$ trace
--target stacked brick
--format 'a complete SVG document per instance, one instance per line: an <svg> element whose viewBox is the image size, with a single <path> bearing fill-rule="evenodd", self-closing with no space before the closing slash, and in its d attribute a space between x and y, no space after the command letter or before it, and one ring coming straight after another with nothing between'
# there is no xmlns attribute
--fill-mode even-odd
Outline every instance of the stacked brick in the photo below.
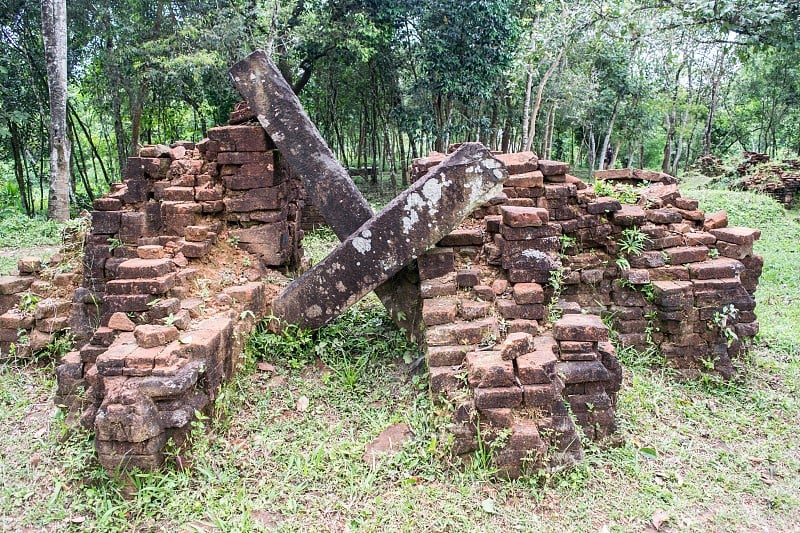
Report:
<svg viewBox="0 0 800 533"><path fill-rule="evenodd" d="M737 168L737 175L740 179L731 186L736 189L755 191L771 196L778 202L788 206L794 203L800 192L800 160L783 160L779 162L770 162L769 155L752 152L743 152L744 161Z"/></svg>
<svg viewBox="0 0 800 533"><path fill-rule="evenodd" d="M90 324L79 349L66 355L57 367L58 385L56 402L80 416L81 424L93 430L100 462L111 470L121 467L151 469L163 463L166 440L180 444L188 433L195 412L209 412L221 384L232 375L243 343L257 319L266 315L276 288L259 280L263 275L280 276L269 268L296 264L302 256L300 220L303 192L300 182L294 179L260 126L239 125L209 129L209 137L196 144L185 142L144 147L137 157L130 158L126 176L106 197L96 200L84 256L84 286L75 291L75 301L94 303L92 308L82 307L81 323ZM207 261L220 261L222 237L246 255L250 271L215 295L197 293L196 274Z"/></svg>
<svg viewBox="0 0 800 533"><path fill-rule="evenodd" d="M733 372L730 360L742 350L742 343L757 333L753 296L763 261L751 251L759 231L742 228L728 228L723 212L707 218L694 200L680 197L674 178L657 173L630 170L610 178L626 184L645 184L639 205L627 205L614 198L599 198L580 180L568 174L568 164L537 159L532 153L498 154L510 173L502 194L474 212L462 225L418 260L432 393L454 405L455 453L466 453L478 446L478 440L508 436L494 460L501 474L515 477L527 469L568 465L582 456L578 427L587 438L601 439L615 430L614 407L622 372L608 334L613 333L623 345L659 348L672 368L690 375L709 368L709 361L725 377ZM645 250L637 255L619 253L624 229L642 232ZM444 159L440 153L413 162L411 177L423 174ZM553 325L546 322L563 314Z"/></svg>
<svg viewBox="0 0 800 533"><path fill-rule="evenodd" d="M51 268L44 272L41 259L28 257L18 261L18 269L16 275L0 276L0 357L12 355L18 358L28 358L47 349L58 337L70 332L79 337L85 326L77 322L83 311L83 304L76 299L62 297L74 287L76 275L69 272L60 273Z"/></svg>
<svg viewBox="0 0 800 533"><path fill-rule="evenodd" d="M96 201L92 215L92 234L86 249L86 286L102 294L106 280L116 278L116 269L124 260L137 257L136 248L143 245L171 245L172 249L188 259L201 258L208 253L225 222L231 238L239 242L242 248L257 255L264 267L296 263L303 254L299 244L302 238L299 220L302 203L302 186L290 174L271 142L260 126L238 125L210 129L208 138L198 143L179 142L171 147L160 145L143 147L138 157L130 158L124 183L116 185L109 195Z"/></svg>

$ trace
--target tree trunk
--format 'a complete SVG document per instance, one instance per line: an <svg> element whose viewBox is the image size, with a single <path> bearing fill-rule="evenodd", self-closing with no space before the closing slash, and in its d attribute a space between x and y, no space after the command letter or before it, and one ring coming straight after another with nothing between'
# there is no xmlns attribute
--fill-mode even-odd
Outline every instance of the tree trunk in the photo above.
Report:
<svg viewBox="0 0 800 533"><path fill-rule="evenodd" d="M69 220L69 191L70 147L67 132L67 49L66 0L42 0L42 28L49 94L50 112L49 136L50 140L50 187L48 201L48 218L59 221Z"/></svg>
<svg viewBox="0 0 800 533"><path fill-rule="evenodd" d="M596 170L602 170L607 167L606 160L606 154L609 148L610 141L613 130L619 102L619 97L615 102L609 122L609 126L603 141L602 148L599 154L599 162Z"/></svg>
<svg viewBox="0 0 800 533"><path fill-rule="evenodd" d="M523 145L527 145L528 143L529 126L533 79L533 71L530 67L527 72L527 78L525 98L523 109L522 132L522 139Z"/></svg>
<svg viewBox="0 0 800 533"><path fill-rule="evenodd" d="M718 102L721 82L723 75L724 59L727 53L727 47L724 47L720 52L715 63L712 81L712 90L711 99L705 125L703 145L703 155L709 155L711 151L711 135L714 115Z"/></svg>
<svg viewBox="0 0 800 533"><path fill-rule="evenodd" d="M563 57L564 49L562 48L555 59L542 78L537 86L536 97L530 119L528 130L528 138L526 143L524 143L523 151L530 151L536 131L536 121L541 105L543 95L543 91L547 83Z"/></svg>
<svg viewBox="0 0 800 533"><path fill-rule="evenodd" d="M21 202L26 213L30 218L33 214L33 210L29 202L29 197L28 184L25 178L25 167L23 159L23 152L18 128L12 121L9 125L11 143L14 162L14 173L18 185L20 198Z"/></svg>
<svg viewBox="0 0 800 533"><path fill-rule="evenodd" d="M671 119L669 111L665 116L667 129L666 137L663 151L662 166L662 172L669 173L670 167L672 139L673 139L674 131L673 121Z"/></svg>

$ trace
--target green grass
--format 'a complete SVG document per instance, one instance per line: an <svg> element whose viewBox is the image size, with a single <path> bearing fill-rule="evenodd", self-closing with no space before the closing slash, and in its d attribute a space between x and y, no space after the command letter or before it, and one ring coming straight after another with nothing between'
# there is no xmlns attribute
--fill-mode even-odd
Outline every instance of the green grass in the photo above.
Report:
<svg viewBox="0 0 800 533"><path fill-rule="evenodd" d="M758 295L762 342L742 363L741 376L727 384L711 378L694 382L678 382L666 372L637 365L626 368L617 407L621 427L613 446L589 447L586 460L575 469L546 478L494 482L485 467L457 463L448 455L447 416L430 403L425 376L410 373L402 357L414 352L396 333L374 300L361 303L323 331L269 339L254 337L240 373L225 389L210 433L197 432L191 451L177 452L186 468L170 465L161 472L135 476L136 494L125 499L122 488L106 476L93 459L91 438L79 433L65 434L61 418L52 407L53 367L4 365L0 369L0 530L105 531L429 531L643 531L659 509L669 516L663 527L671 531L790 531L800 529L800 436L796 433L800 410L800 364L792 332L800 328L795 299L800 273L792 264L798 241L796 214L775 208L760 197L716 191L691 191L707 208L728 207L732 223L758 226L765 232L757 247L767 261ZM365 445L396 421L408 424L415 435L400 452L372 468L362 460ZM274 371L255 369L262 358L274 365Z"/></svg>
<svg viewBox="0 0 800 533"><path fill-rule="evenodd" d="M29 218L15 210L7 209L0 212L0 275L9 273L16 268L18 259L29 253L39 256L43 255L40 250L34 248L45 246L53 246L60 243L62 227L58 224L41 217ZM52 254L51 250L46 256Z"/></svg>
<svg viewBox="0 0 800 533"><path fill-rule="evenodd" d="M757 241L754 250L765 257L764 268L757 293L757 312L761 328L760 339L770 348L779 353L796 357L800 356L800 339L797 333L800 322L800 228L800 212L786 209L769 197L757 193L699 189L684 192L700 201L700 207L709 213L726 208L730 225L753 227L762 230L761 240Z"/></svg>

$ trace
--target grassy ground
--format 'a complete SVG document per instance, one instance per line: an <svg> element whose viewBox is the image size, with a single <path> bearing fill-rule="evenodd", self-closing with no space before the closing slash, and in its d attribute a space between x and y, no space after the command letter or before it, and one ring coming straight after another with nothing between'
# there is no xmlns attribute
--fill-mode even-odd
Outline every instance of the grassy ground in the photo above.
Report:
<svg viewBox="0 0 800 533"><path fill-rule="evenodd" d="M590 447L586 461L575 469L549 477L498 483L481 464L455 464L447 455L446 417L429 403L425 376L409 372L408 364L417 354L398 337L375 302L364 302L318 335L294 335L283 339L255 337L240 374L225 390L211 434L197 433L192 453L176 452L184 467L134 477L137 493L129 498L93 461L91 440L85 435L67 432L52 405L53 367L6 363L0 370L0 530L7 531L319 531L500 531L643 531L657 522L664 531L800 531L800 435L800 355L794 333L800 328L800 269L795 267L800 231L797 215L749 194L698 190L703 209L728 208L732 223L757 225L765 232L757 247L767 260L757 298L762 330L758 345L742 364L740 379L725 384L712 379L680 384L665 372L636 366L626 368L618 408L621 429L616 447ZM408 423L415 435L402 451L373 467L363 461L364 446L395 421ZM317 234L311 248L323 254L327 237Z"/></svg>
<svg viewBox="0 0 800 533"><path fill-rule="evenodd" d="M49 257L57 251L56 245L60 243L61 229L59 225L51 221L39 217L31 219L20 213L13 211L6 210L0 212L0 275L6 274L17 268L17 260L30 254L44 259Z"/></svg>

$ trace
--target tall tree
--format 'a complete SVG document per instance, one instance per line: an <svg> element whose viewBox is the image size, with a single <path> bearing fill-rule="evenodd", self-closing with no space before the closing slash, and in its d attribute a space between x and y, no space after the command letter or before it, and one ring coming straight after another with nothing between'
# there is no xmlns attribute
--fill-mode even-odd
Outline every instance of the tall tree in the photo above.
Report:
<svg viewBox="0 0 800 533"><path fill-rule="evenodd" d="M69 219L70 147L67 131L67 23L66 0L42 0L42 28L49 93L50 115L50 187L48 201L48 218L64 222Z"/></svg>

